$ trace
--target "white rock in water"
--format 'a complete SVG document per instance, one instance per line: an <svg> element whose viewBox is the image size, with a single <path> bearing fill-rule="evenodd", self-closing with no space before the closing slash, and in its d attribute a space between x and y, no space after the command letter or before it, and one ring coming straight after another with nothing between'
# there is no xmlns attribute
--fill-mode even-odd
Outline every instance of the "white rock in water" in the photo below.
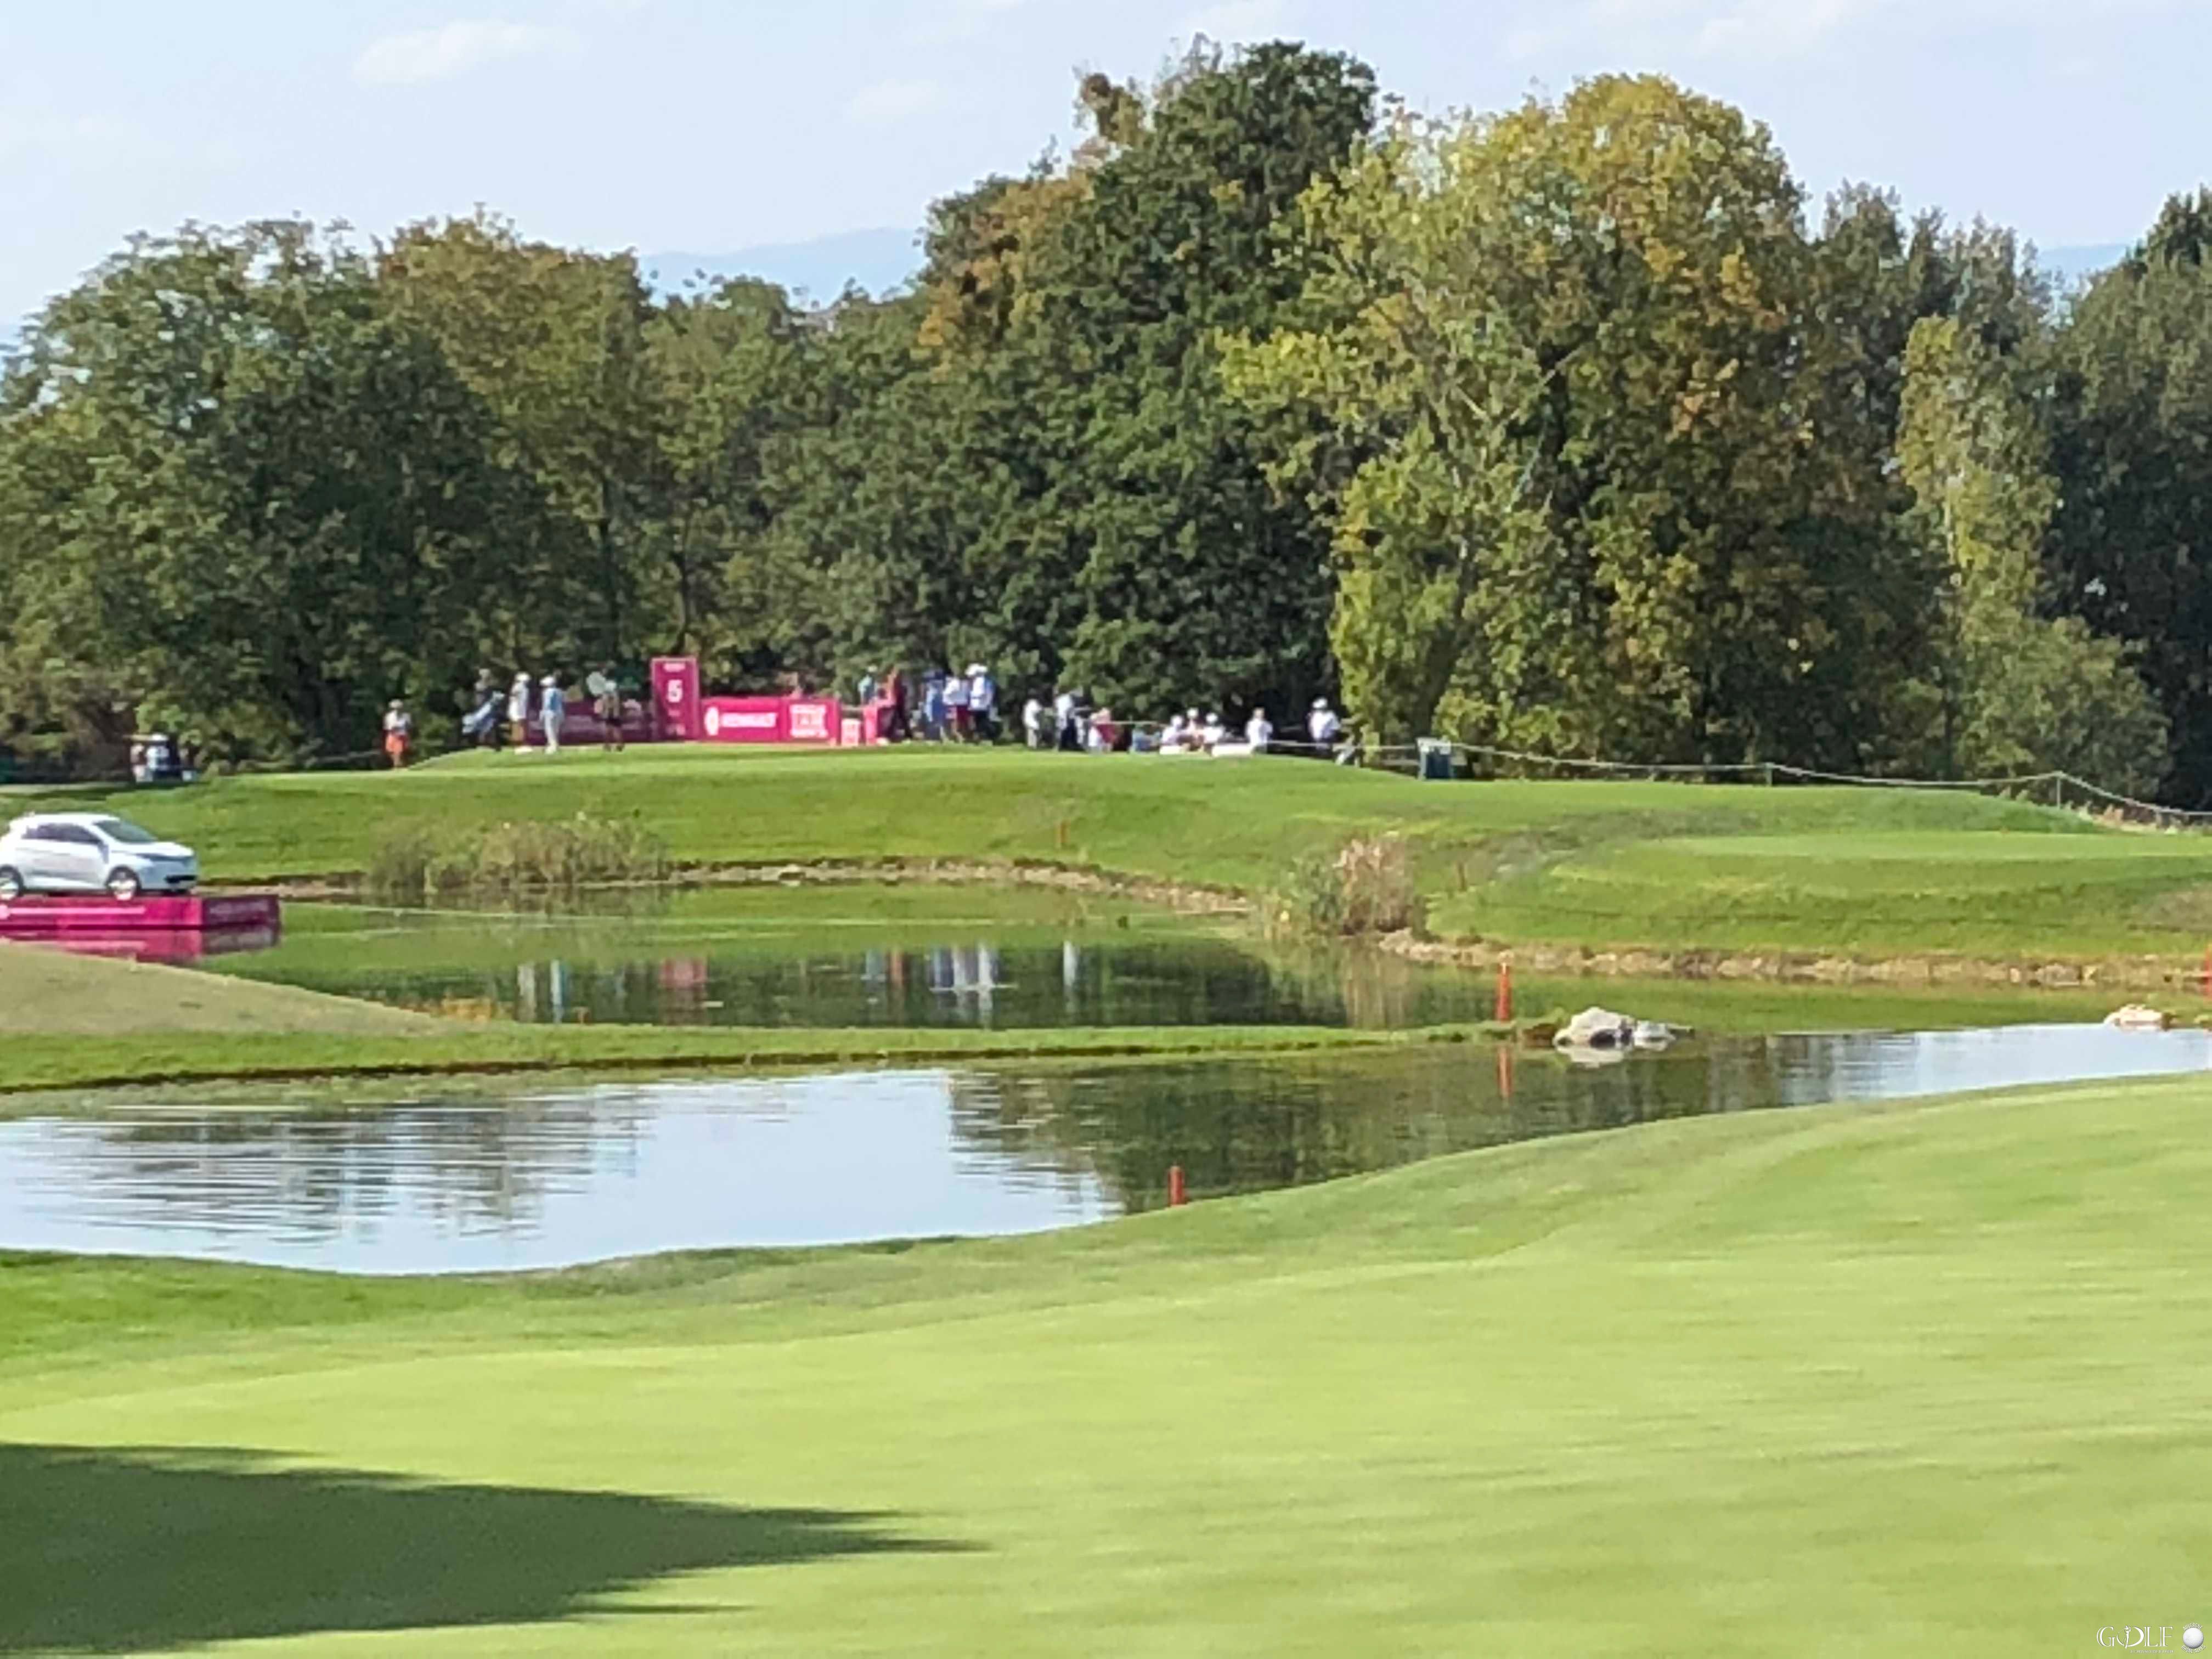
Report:
<svg viewBox="0 0 2212 1659"><path fill-rule="evenodd" d="M1671 1047L1675 1036L1673 1028L1662 1023L1646 1020L1636 1023L1633 1033L1634 1046L1640 1049L1662 1050Z"/></svg>
<svg viewBox="0 0 2212 1659"><path fill-rule="evenodd" d="M1565 1048L1626 1048L1633 1046L1638 1023L1630 1017L1597 1007L1590 1007L1576 1015L1555 1036L1555 1046Z"/></svg>
<svg viewBox="0 0 2212 1659"><path fill-rule="evenodd" d="M2164 1030L2171 1023L2167 1016L2160 1011L2142 1005L2128 1005L2109 1014L2103 1023L2108 1027L2132 1030Z"/></svg>

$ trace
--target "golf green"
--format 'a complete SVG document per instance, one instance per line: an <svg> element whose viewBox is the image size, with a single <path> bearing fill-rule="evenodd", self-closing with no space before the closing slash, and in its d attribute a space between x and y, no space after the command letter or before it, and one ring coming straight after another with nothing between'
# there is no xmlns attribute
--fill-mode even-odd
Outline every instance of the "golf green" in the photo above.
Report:
<svg viewBox="0 0 2212 1659"><path fill-rule="evenodd" d="M2212 1598L2212 1399L2200 1372L2212 1335L2206 1082L2191 1079L1707 1119L1537 1143L1037 1239L763 1257L687 1258L524 1280L360 1281L131 1261L0 1260L0 1651L140 1652L265 1638L254 1652L762 1654L1818 1654L2089 1652L2102 1626L2187 1622Z"/></svg>

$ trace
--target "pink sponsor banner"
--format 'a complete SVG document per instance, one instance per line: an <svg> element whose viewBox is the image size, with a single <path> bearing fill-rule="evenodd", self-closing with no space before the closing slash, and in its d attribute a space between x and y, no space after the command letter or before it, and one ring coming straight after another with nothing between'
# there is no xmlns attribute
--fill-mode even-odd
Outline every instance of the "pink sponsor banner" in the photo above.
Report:
<svg viewBox="0 0 2212 1659"><path fill-rule="evenodd" d="M787 703L781 698L708 697L701 702L699 736L709 742L773 744L787 741Z"/></svg>
<svg viewBox="0 0 2212 1659"><path fill-rule="evenodd" d="M699 738L708 742L744 744L838 744L844 722L840 703L835 699L710 696L699 701Z"/></svg>
<svg viewBox="0 0 2212 1659"><path fill-rule="evenodd" d="M787 704L787 739L792 743L839 744L842 730L840 702L834 699L792 699Z"/></svg>

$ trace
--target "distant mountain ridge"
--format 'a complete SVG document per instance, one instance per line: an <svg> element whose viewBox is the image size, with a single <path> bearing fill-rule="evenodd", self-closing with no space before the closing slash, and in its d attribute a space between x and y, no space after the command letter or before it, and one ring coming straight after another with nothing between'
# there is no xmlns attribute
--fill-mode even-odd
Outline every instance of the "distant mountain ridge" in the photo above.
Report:
<svg viewBox="0 0 2212 1659"><path fill-rule="evenodd" d="M877 297L903 286L920 270L922 261L916 231L911 228L882 228L838 234L801 242L759 246L733 252L708 253L673 252L640 256L640 268L656 294L680 294L690 283L710 283L727 277L749 276L768 280L817 305L833 301L852 283Z"/></svg>

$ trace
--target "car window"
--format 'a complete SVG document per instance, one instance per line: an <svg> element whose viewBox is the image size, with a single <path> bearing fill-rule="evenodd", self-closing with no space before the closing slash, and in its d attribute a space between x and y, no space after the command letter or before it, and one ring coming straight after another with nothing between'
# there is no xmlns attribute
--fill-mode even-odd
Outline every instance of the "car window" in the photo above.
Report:
<svg viewBox="0 0 2212 1659"><path fill-rule="evenodd" d="M109 840L120 845L140 846L154 844L159 838L138 825L119 818L109 817L95 821L94 827Z"/></svg>
<svg viewBox="0 0 2212 1659"><path fill-rule="evenodd" d="M63 839L58 826L38 824L29 827L22 832L22 839L28 841L55 842Z"/></svg>
<svg viewBox="0 0 2212 1659"><path fill-rule="evenodd" d="M49 836L50 839L77 845L97 847L100 843L97 836L90 830L76 825L60 825L52 827Z"/></svg>

